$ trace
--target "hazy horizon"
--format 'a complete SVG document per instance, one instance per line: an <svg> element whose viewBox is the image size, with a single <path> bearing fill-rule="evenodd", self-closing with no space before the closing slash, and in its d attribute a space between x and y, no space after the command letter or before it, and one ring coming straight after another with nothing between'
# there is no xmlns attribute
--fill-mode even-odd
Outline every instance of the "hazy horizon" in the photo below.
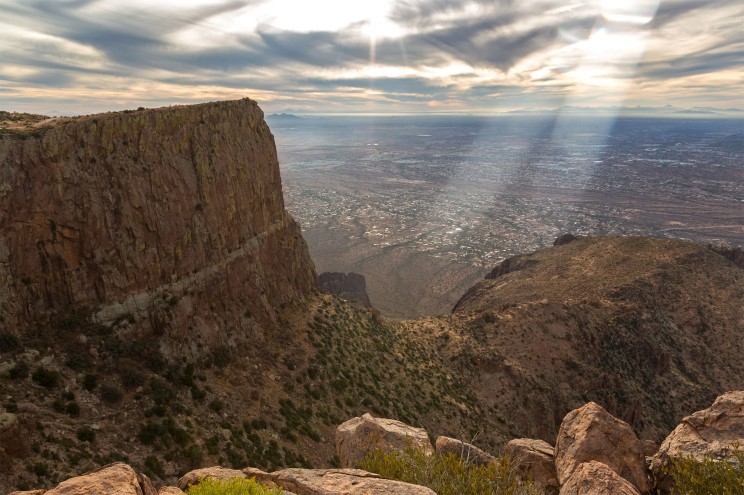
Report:
<svg viewBox="0 0 744 495"><path fill-rule="evenodd" d="M428 113L491 114L534 108L582 107L709 107L719 110L740 106L744 92L744 4L735 0L633 0L621 3L604 0L565 3L557 0L510 1L460 0L384 0L362 3L322 0L310 3L287 0L167 0L160 2L101 0L9 0L0 5L0 22L5 36L0 41L4 62L0 70L0 109L55 115L75 115L143 107L154 107L248 97L258 101L267 114L292 109L295 113L384 114Z"/></svg>

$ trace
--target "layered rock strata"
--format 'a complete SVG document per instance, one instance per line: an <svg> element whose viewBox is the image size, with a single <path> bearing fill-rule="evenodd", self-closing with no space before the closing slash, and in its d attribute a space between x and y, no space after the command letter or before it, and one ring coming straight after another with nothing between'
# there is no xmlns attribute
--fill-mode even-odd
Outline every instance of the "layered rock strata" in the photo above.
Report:
<svg viewBox="0 0 744 495"><path fill-rule="evenodd" d="M132 330L167 334L171 344L192 346L223 344L277 320L280 309L303 300L316 286L314 270L298 225L284 208L275 142L255 101L243 100L59 119L32 135L4 136L0 139L0 314L8 328L22 328L76 308L90 308L99 323L131 322Z"/></svg>

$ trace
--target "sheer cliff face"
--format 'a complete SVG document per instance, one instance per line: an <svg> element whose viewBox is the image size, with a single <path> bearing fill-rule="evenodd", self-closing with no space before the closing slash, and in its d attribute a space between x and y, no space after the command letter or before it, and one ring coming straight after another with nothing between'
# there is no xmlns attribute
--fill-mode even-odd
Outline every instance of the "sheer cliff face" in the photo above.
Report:
<svg viewBox="0 0 744 495"><path fill-rule="evenodd" d="M284 208L278 163L272 136L255 101L245 100L61 119L33 136L0 138L0 311L6 326L21 327L77 306L91 308L98 322L128 321L132 331L166 333L172 342L187 341L192 345L228 342L277 320L280 309L300 303L315 286L314 269L298 226Z"/></svg>

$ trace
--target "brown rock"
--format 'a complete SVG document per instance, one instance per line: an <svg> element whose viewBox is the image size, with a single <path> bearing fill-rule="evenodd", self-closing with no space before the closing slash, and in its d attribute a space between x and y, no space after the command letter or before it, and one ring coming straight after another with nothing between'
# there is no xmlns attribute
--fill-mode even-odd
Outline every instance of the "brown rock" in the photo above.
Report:
<svg viewBox="0 0 744 495"><path fill-rule="evenodd" d="M720 459L726 459L730 457L732 451L737 448L744 449L744 391L732 391L719 396L709 408L698 411L689 416L685 417L682 421L662 443L658 451L651 459L651 470L660 485L665 487L669 484L662 474L663 469L672 457L692 456L699 460L709 456Z"/></svg>
<svg viewBox="0 0 744 495"><path fill-rule="evenodd" d="M630 483L619 475L605 464L597 461L591 461L579 464L568 479L562 486L560 490L560 495L640 495L638 490Z"/></svg>
<svg viewBox="0 0 744 495"><path fill-rule="evenodd" d="M158 491L158 495L184 495L183 491L177 487L169 486L165 486L167 487L163 487Z"/></svg>
<svg viewBox="0 0 744 495"><path fill-rule="evenodd" d="M42 489L37 489L39 490L21 491L15 491L8 494L9 495L43 495L47 491Z"/></svg>
<svg viewBox="0 0 744 495"><path fill-rule="evenodd" d="M642 446L644 456L649 457L653 456L657 453L659 449L659 445L655 442L648 439L644 439L640 441Z"/></svg>
<svg viewBox="0 0 744 495"><path fill-rule="evenodd" d="M209 346L226 345L224 337L228 332L248 342L249 326L275 323L278 309L304 301L317 285L314 269L299 227L284 207L278 162L273 137L255 101L240 100L61 119L31 136L0 136L0 301L7 325L23 329L53 311L82 306L98 308L93 318L105 324L131 313L136 331L168 336L164 343L195 351L196 342Z"/></svg>
<svg viewBox="0 0 744 495"><path fill-rule="evenodd" d="M526 480L530 480L546 488L550 491L557 491L559 485L556 472L554 454L554 447L542 440L522 438L509 441L505 449L505 453L510 456L518 471L521 479Z"/></svg>
<svg viewBox="0 0 744 495"><path fill-rule="evenodd" d="M190 471L180 478L178 482L178 488L185 491L189 486L198 484L201 479L208 478L212 478L218 480L227 480L235 478L250 478L242 470L230 469L217 466L212 467L203 468Z"/></svg>
<svg viewBox="0 0 744 495"><path fill-rule="evenodd" d="M383 479L379 475L356 469L296 469L292 468L270 473L258 472L257 481L264 483L272 482L281 488L297 495L437 495L433 491L425 487L397 481Z"/></svg>
<svg viewBox="0 0 744 495"><path fill-rule="evenodd" d="M339 425L336 432L336 449L342 467L354 467L364 458L367 453L378 449L386 451L402 450L406 446L421 448L430 453L434 452L426 431L420 428L413 427L392 419L376 418L367 413L360 417L353 418Z"/></svg>
<svg viewBox="0 0 744 495"><path fill-rule="evenodd" d="M495 457L468 443L448 437L441 436L435 441L435 446L437 454L454 454L467 464L480 465L486 465L495 460Z"/></svg>
<svg viewBox="0 0 744 495"><path fill-rule="evenodd" d="M121 463L113 463L80 476L72 478L62 482L53 489L46 492L46 495L143 495L137 473L128 465Z"/></svg>
<svg viewBox="0 0 744 495"><path fill-rule="evenodd" d="M565 484L580 464L592 461L600 461L634 485L640 492L648 492L651 488L646 469L642 444L628 424L614 417L596 403L591 402L568 413L560 426L555 449L555 459L558 478L561 485Z"/></svg>
<svg viewBox="0 0 744 495"><path fill-rule="evenodd" d="M27 457L31 451L31 447L28 434L16 415L12 413L4 412L0 414L0 454L3 450L9 456L19 458Z"/></svg>

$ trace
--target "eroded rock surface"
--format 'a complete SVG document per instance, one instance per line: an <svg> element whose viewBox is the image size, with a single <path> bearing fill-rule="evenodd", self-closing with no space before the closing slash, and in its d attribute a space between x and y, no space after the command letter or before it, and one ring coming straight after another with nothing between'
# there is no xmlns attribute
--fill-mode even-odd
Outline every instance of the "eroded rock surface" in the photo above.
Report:
<svg viewBox="0 0 744 495"><path fill-rule="evenodd" d="M464 462L468 464L481 465L486 465L495 460L495 457L487 453L475 446L470 444L450 437L440 436L435 443L436 452L441 455L446 454L453 454L460 458Z"/></svg>
<svg viewBox="0 0 744 495"><path fill-rule="evenodd" d="M583 462L596 461L603 463L642 492L648 492L651 488L646 469L643 445L628 424L614 417L596 403L591 402L568 413L565 417L560 427L555 448L555 461L559 482L564 486Z"/></svg>
<svg viewBox="0 0 744 495"><path fill-rule="evenodd" d="M425 487L402 482L384 479L378 475L357 469L285 469L271 473L265 473L255 470L251 470L247 473L252 477L256 477L257 481L266 483L272 482L283 489L298 495L437 495L433 491Z"/></svg>
<svg viewBox="0 0 744 495"><path fill-rule="evenodd" d="M416 428L396 420L381 418L374 418L369 413L362 416L353 418L339 425L336 432L336 448L341 467L348 468L356 467L366 454L377 449L385 451L400 450L407 446L423 449L430 453L434 452L426 431L420 428Z"/></svg>
<svg viewBox="0 0 744 495"><path fill-rule="evenodd" d="M560 495L640 495L639 491L630 483L619 475L605 464L597 461L590 461L588 462L579 464L562 486L560 490Z"/></svg>
<svg viewBox="0 0 744 495"><path fill-rule="evenodd" d="M505 449L505 453L510 456L523 480L531 480L553 492L557 492L559 485L556 471L554 455L554 447L542 440L521 438L509 441Z"/></svg>
<svg viewBox="0 0 744 495"><path fill-rule="evenodd" d="M668 463L670 458L692 456L699 460L709 456L720 459L727 459L735 449L744 450L744 391L732 391L719 396L710 407L696 412L686 417L662 443L658 451L651 459L651 469L662 485L666 486L667 482L662 474L662 470Z"/></svg>
<svg viewBox="0 0 744 495"><path fill-rule="evenodd" d="M168 336L167 345L179 348L233 344L255 327L276 322L278 308L302 302L316 284L314 270L298 225L285 210L274 140L255 101L244 100L57 119L52 127L23 137L0 136L0 306L5 323L16 329L74 307L94 308L94 318L108 324L131 314L134 331Z"/></svg>
<svg viewBox="0 0 744 495"><path fill-rule="evenodd" d="M80 476L68 479L45 493L50 495L143 495L137 473L128 465L121 463L114 463Z"/></svg>

